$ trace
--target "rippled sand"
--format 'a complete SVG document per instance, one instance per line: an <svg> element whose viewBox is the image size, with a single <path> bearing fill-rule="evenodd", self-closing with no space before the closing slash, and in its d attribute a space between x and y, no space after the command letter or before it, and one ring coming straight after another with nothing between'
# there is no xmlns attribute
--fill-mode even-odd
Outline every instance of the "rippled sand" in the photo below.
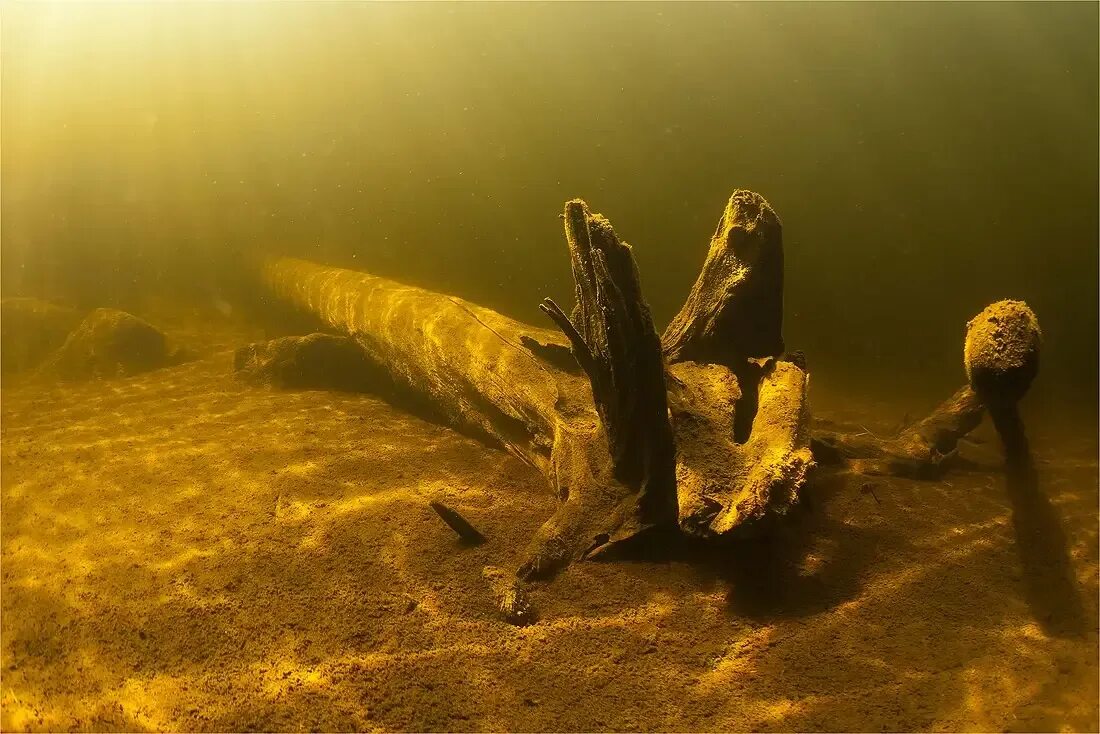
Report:
<svg viewBox="0 0 1100 734"><path fill-rule="evenodd" d="M2 397L2 728L18 729L715 730L1097 729L1097 476L1095 427L1069 441L1066 426L1033 426L1040 494L1007 485L988 428L963 450L973 463L939 483L818 475L800 511L775 536L704 556L688 554L645 562L580 563L532 593L542 621L524 629L498 621L482 576L483 565L507 565L554 506L540 476L517 460L363 395L261 390L234 382L230 352L129 380L64 387L7 386ZM486 546L464 549L428 507L429 499L456 507L490 539ZM887 427L856 406L836 417L879 431Z"/></svg>

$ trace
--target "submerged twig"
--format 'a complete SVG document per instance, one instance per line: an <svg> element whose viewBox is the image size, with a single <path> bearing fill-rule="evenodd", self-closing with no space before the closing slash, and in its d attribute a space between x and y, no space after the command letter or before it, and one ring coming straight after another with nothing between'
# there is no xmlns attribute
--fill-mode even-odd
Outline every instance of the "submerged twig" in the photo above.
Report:
<svg viewBox="0 0 1100 734"><path fill-rule="evenodd" d="M487 541L485 537L478 531L464 518L456 511L437 501L430 501L430 506L447 525L458 534L463 543L469 545L479 545Z"/></svg>

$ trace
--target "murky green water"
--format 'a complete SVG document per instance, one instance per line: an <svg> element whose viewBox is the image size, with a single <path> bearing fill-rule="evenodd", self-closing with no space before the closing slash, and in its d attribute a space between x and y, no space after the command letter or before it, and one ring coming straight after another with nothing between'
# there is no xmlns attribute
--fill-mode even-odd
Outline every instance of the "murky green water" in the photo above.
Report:
<svg viewBox="0 0 1100 734"><path fill-rule="evenodd" d="M990 300L1027 299L1042 319L1047 338L1040 391L1053 401L1095 406L1097 365L1097 5L1088 3L993 3L511 4L5 4L3 10L3 285L5 294L43 295L88 306L132 302L151 292L232 301L242 252L284 251L449 291L531 321L544 294L568 300L570 277L557 214L564 199L582 195L635 246L648 297L660 326L675 313L700 264L724 200L735 186L754 189L769 199L786 225L788 344L805 350L819 379L839 386L859 379L924 386L937 395L961 382L960 343L964 322Z"/></svg>
<svg viewBox="0 0 1100 734"><path fill-rule="evenodd" d="M0 0L0 269L3 391L0 397L0 728L7 730L763 731L1097 729L1097 532L1099 5L1092 3L17 3ZM794 355L758 370L725 337L750 327L777 344L774 222L756 196L738 196L738 225L765 227L726 250L760 265L736 292L761 324L725 326L722 338L665 361L632 298L590 298L573 359L559 333L527 328L475 304L549 328L540 300L573 303L573 280L560 217L563 201L581 196L632 245L659 334L685 300L727 199L739 187L761 193L783 219L786 348L806 353L810 387ZM1034 319L1016 304L989 311L968 348L976 393L964 389L930 421L913 423L962 385L965 322L998 299L1025 299L1043 324L1042 367L1023 408L1028 448L1011 402L1033 374ZM602 236L588 292L633 294L632 268L599 220L572 206L573 241ZM641 537L628 563L581 562L589 552ZM293 337L321 328L273 294L358 337ZM721 300L718 287L698 299L699 315ZM461 296L448 301L402 283ZM483 443L433 422L445 418Z"/></svg>

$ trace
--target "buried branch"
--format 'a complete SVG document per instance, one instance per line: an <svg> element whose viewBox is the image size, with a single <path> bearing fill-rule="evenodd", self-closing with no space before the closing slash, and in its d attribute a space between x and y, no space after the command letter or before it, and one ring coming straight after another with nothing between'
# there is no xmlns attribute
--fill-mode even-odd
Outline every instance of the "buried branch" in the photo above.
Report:
<svg viewBox="0 0 1100 734"><path fill-rule="evenodd" d="M959 440L979 425L985 413L989 413L1010 462L1020 461L1027 455L1028 446L1017 407L1038 371L1041 332L1034 312L1024 302L1005 300L990 305L968 322L964 346L964 363L969 383L957 390L953 396L936 407L929 416L904 430L897 437L881 439L866 433L858 435L816 431L813 437L814 456L819 462L827 464L848 463L854 470L870 474L884 474L928 479L940 476L956 457Z"/></svg>

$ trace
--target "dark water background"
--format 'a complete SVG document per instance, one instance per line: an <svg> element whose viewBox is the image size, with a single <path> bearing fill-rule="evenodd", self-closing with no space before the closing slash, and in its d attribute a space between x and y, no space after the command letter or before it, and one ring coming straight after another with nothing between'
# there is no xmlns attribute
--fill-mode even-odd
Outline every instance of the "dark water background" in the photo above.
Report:
<svg viewBox="0 0 1100 734"><path fill-rule="evenodd" d="M536 303L546 294L568 301L571 285L558 212L565 199L582 195L634 245L648 299L661 326L674 314L696 275L726 197L739 186L767 196L785 223L787 344L807 351L817 384L904 386L943 395L962 382L961 342L965 321L993 299L1027 299L1046 330L1041 399L1068 410L1094 414L1097 399L1098 261L1098 7L1096 3L991 3L503 4L228 3L83 5L3 4L0 22L2 116L2 285L5 295L41 295L80 304L136 306L149 294L204 301L239 297L241 252L288 252L448 291L540 324Z"/></svg>

